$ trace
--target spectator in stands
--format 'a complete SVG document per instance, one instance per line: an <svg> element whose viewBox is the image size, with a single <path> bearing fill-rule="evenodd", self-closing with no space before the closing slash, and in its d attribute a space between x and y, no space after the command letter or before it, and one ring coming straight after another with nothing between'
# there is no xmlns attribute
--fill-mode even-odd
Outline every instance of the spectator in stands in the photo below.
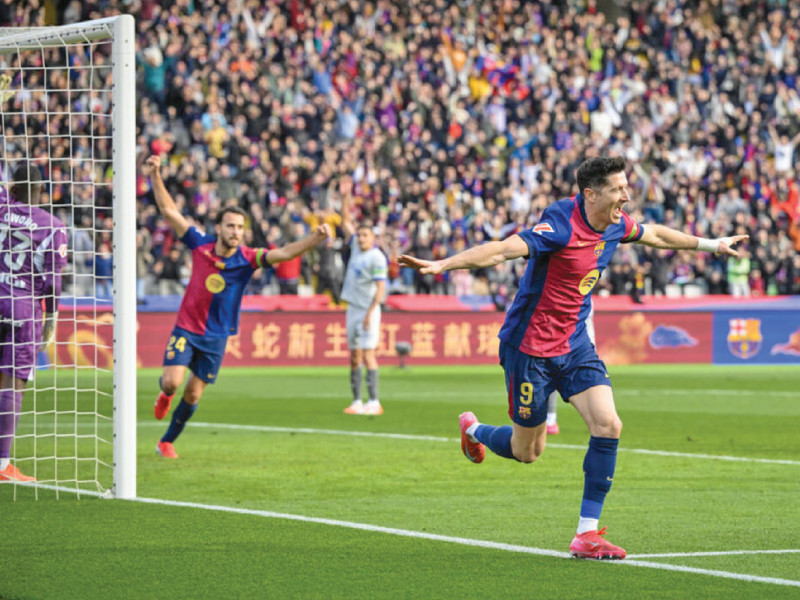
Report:
<svg viewBox="0 0 800 600"><path fill-rule="evenodd" d="M155 260L150 250L151 246L151 239L149 231L145 228L140 228L137 232L137 254L136 271L137 283L136 288L137 300L137 304L145 304L148 278L154 266Z"/></svg>
<svg viewBox="0 0 800 600"><path fill-rule="evenodd" d="M93 239L93 233L92 216L87 213L81 216L79 225L77 224L69 230L72 236L72 253L74 279L73 284L73 294L79 297L86 297L93 293L92 273L93 257L95 246Z"/></svg>
<svg viewBox="0 0 800 600"><path fill-rule="evenodd" d="M99 233L93 256L87 260L87 265L91 267L94 275L95 283L95 294L97 298L104 299L111 299L113 288L113 257L111 243L110 232L107 230Z"/></svg>
<svg viewBox="0 0 800 600"><path fill-rule="evenodd" d="M735 297L746 297L750 296L749 276L750 272L750 261L749 252L744 248L740 250L740 257L729 257L727 264L728 287L731 294Z"/></svg>
<svg viewBox="0 0 800 600"><path fill-rule="evenodd" d="M313 271L317 278L315 292L318 294L329 292L334 303L339 305L342 284L341 269L337 262L337 254L338 250L336 246L337 240L334 238L330 238L323 244L316 248L317 258L313 263Z"/></svg>
<svg viewBox="0 0 800 600"><path fill-rule="evenodd" d="M770 254L781 264L792 257L776 258L787 245L800 252L799 162L800 106L797 41L800 37L800 8L795 3L673 2L642 0L625 5L614 18L584 3L490 0L438 10L438 3L352 2L270 3L197 0L163 9L156 2L57 3L57 18L75 20L132 10L136 16L140 97L136 123L142 148L177 153L175 172L193 171L181 191L185 216L206 227L227 199L214 178L227 165L242 204L260 204L269 224L280 224L281 197L307 206L341 174L355 177L354 204L378 225L396 216L396 227L413 244L421 244L417 232L429 231L423 242L441 249L462 234L469 245L534 225L549 202L576 193L572 173L579 159L601 152L623 156L643 167L630 181L639 216L695 234L721 235L769 229ZM690 256L674 255L662 270L647 267L647 252L637 248L623 262L645 264L645 281L656 291L694 270ZM43 25L41 4L0 1L0 19L19 25ZM149 221L154 257L167 250L172 242L157 222ZM452 292L446 281L415 282L422 293ZM454 214L460 222L443 238L431 225ZM24 122L11 118L4 125L5 140L22 135ZM88 201L83 190L64 187L63 201ZM789 289L787 266L776 270L776 289ZM89 77L74 68L75 89L89 89ZM70 98L53 93L54 108L67 109ZM405 286L413 286L413 273L400 269ZM94 159L108 160L108 151L98 147ZM22 107L18 97L8 105L12 113ZM725 269L723 262L711 259L713 269ZM762 268L767 294L771 276ZM76 141L80 154L90 150ZM76 67L87 59L76 55Z"/></svg>
<svg viewBox="0 0 800 600"><path fill-rule="evenodd" d="M182 257L180 248L176 245L172 245L166 256L162 256L157 260L153 266L153 271L157 277L159 292L160 295L182 295L185 290L185 286L182 281L182 265L185 263Z"/></svg>

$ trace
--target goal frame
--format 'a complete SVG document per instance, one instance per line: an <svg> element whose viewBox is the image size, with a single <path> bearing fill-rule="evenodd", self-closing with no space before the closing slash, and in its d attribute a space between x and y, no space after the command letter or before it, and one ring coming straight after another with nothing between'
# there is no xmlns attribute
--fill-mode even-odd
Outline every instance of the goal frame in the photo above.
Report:
<svg viewBox="0 0 800 600"><path fill-rule="evenodd" d="M120 15L69 25L26 29L17 33L9 33L9 29L3 30L7 35L0 37L0 54L103 40L108 38L111 31L112 113L112 150L113 276L113 482L109 493L113 498L130 499L136 498L136 426L137 381L136 376L136 221L135 92L135 23L132 15Z"/></svg>

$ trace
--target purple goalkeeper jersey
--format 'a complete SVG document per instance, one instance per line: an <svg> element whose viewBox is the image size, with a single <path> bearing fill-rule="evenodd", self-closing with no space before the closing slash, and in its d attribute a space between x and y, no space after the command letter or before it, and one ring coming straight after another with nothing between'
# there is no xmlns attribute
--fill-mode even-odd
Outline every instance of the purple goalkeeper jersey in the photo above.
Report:
<svg viewBox="0 0 800 600"><path fill-rule="evenodd" d="M0 283L0 297L44 299L52 301L58 298L61 292L61 272L67 261L68 239L63 222L43 209L18 202L0 188ZM41 310L37 302L36 309Z"/></svg>

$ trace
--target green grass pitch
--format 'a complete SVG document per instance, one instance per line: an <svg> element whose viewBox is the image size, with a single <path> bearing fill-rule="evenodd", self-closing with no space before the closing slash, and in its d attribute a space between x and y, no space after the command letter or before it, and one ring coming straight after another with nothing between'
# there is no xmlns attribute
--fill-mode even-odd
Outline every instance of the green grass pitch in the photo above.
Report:
<svg viewBox="0 0 800 600"><path fill-rule="evenodd" d="M800 371L795 367L632 366L611 368L617 405L624 427L614 486L607 499L601 524L608 526L609 540L628 549L629 560L600 563L563 558L576 526L582 486L581 466L588 435L575 410L562 403L558 417L563 433L548 440L548 449L535 465L522 465L490 454L482 465L469 464L459 450L457 415L471 409L486 423L509 423L500 367L399 367L386 363L381 370L381 396L386 412L382 417L347 416L341 411L349 403L349 380L346 368L222 369L218 384L211 386L177 445L179 461L158 458L153 447L167 425L151 416L158 371L139 371L138 497L159 502L118 501L40 490L36 501L32 489L0 484L0 599L153 598L524 598L567 599L800 598Z"/></svg>

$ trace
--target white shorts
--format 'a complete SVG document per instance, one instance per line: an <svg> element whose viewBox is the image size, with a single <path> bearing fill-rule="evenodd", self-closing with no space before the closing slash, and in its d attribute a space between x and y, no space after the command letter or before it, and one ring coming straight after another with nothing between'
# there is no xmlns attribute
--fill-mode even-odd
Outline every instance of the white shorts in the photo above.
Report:
<svg viewBox="0 0 800 600"><path fill-rule="evenodd" d="M364 349L376 349L378 345L380 336L381 309L379 305L372 311L368 329L364 329L363 320L368 309L358 307L348 306L346 310L346 330L349 350Z"/></svg>

